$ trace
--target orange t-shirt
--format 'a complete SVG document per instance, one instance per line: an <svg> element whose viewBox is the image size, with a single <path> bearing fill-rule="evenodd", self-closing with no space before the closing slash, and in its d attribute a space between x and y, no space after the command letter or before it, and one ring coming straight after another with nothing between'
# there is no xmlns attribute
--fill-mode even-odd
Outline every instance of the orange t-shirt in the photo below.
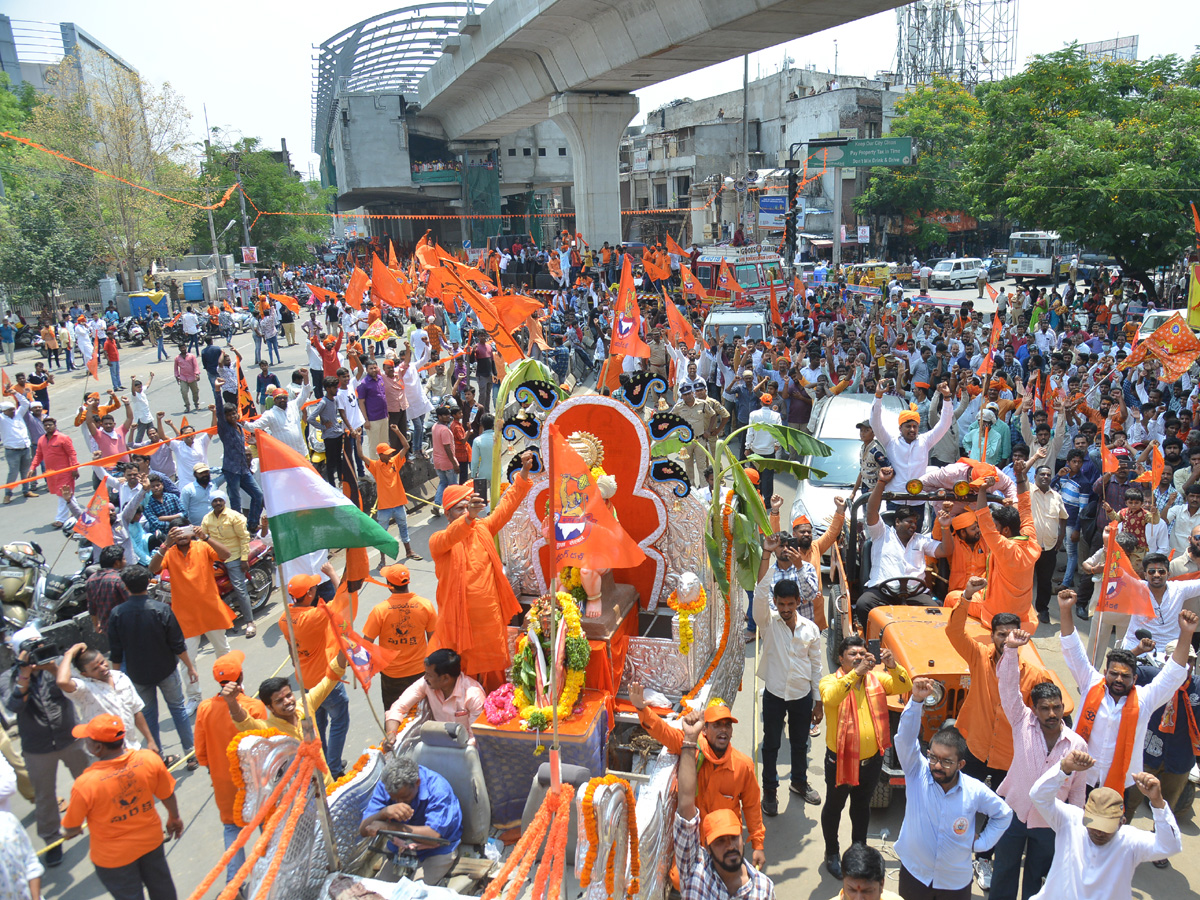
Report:
<svg viewBox="0 0 1200 900"><path fill-rule="evenodd" d="M398 453L386 462L364 457L363 461L367 466L376 482L377 490L377 510L384 510L407 505L407 497L401 478L401 470L406 460L406 454Z"/></svg>
<svg viewBox="0 0 1200 900"><path fill-rule="evenodd" d="M393 593L387 600L376 605L369 613L362 634L367 640L375 641L383 648L397 652L395 658L382 672L390 677L399 678L418 674L424 671L424 660L427 654L427 638L436 628L437 614L430 600L411 593Z"/></svg>
<svg viewBox="0 0 1200 900"><path fill-rule="evenodd" d="M163 558L163 570L169 570L172 600L171 606L185 638L196 637L208 631L225 630L232 626L235 616L221 599L212 565L220 560L215 550L206 542L193 540L185 556L176 545L169 548Z"/></svg>
<svg viewBox="0 0 1200 900"><path fill-rule="evenodd" d="M290 610L296 637L296 652L300 662L300 674L306 689L311 689L323 679L328 672L330 660L339 652L338 642L326 614L316 606L302 607L291 605ZM290 640L286 613L279 618L279 627L286 640Z"/></svg>
<svg viewBox="0 0 1200 900"><path fill-rule="evenodd" d="M233 815L236 790L232 777L227 752L229 744L239 731L232 718L225 700L218 695L204 700L198 708L194 728L194 743L197 762L208 768L221 821L225 824L236 824ZM239 704L251 717L264 720L268 717L266 708L260 700L243 694L238 697Z"/></svg>
<svg viewBox="0 0 1200 900"><path fill-rule="evenodd" d="M86 820L90 833L90 858L97 867L114 868L130 864L160 846L164 842L162 821L155 807L155 798L162 800L173 795L175 782L159 755L147 750L132 750L110 760L94 762L72 785L69 807L61 822L65 828L80 828Z"/></svg>

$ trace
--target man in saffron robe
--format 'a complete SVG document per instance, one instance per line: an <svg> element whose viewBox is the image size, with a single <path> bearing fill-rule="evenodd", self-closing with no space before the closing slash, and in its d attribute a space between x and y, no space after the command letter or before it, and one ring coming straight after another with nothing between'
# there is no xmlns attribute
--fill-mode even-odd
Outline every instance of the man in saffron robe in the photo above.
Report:
<svg viewBox="0 0 1200 900"><path fill-rule="evenodd" d="M429 545L436 571L438 620L431 649L445 647L455 650L462 657L462 670L491 690L502 684L511 661L507 640L506 625L521 610L504 572L493 538L509 520L532 486L529 475L534 461L533 453L527 450L521 457L521 470L490 515L482 516L488 503L474 492L472 483L446 486L442 502L448 526L431 537Z"/></svg>

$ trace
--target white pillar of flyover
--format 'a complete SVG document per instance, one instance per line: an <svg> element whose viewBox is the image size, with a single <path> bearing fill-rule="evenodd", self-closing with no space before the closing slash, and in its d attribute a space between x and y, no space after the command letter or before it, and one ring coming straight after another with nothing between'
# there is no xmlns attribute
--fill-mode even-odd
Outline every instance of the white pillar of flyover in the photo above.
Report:
<svg viewBox="0 0 1200 900"><path fill-rule="evenodd" d="M640 108L638 98L630 94L592 94L567 92L554 95L549 102L549 115L565 134L573 159L575 217L575 229L593 246L600 246L605 240L616 246L622 239L618 147L624 130Z"/></svg>

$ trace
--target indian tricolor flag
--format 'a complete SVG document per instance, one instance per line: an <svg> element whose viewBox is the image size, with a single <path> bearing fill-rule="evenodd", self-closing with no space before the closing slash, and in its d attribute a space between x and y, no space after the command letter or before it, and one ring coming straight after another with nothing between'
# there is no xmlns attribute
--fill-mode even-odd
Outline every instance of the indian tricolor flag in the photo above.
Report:
<svg viewBox="0 0 1200 900"><path fill-rule="evenodd" d="M372 518L360 510L353 502L325 480L305 458L284 444L257 429L256 434L265 511L274 543L274 555L277 562L285 562L316 550L375 546L383 554L399 557L399 543Z"/></svg>

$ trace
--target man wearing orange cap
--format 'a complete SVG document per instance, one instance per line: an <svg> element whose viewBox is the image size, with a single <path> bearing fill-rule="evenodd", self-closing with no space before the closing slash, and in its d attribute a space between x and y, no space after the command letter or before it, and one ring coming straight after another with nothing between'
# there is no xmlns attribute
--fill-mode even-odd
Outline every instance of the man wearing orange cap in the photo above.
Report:
<svg viewBox="0 0 1200 900"><path fill-rule="evenodd" d="M745 448L747 456L752 453L767 458L774 458L779 448L779 443L765 426L782 426L782 418L776 408L778 404L772 394L764 393L759 396L761 406L749 414L750 428L746 435ZM774 471L768 468L760 472L759 492L765 502L769 502L773 494L774 480Z"/></svg>
<svg viewBox="0 0 1200 900"><path fill-rule="evenodd" d="M488 504L475 494L471 483L445 486L442 499L448 526L430 538L429 544L438 583L436 596L438 613L434 647L449 647L462 655L462 669L492 690L502 684L511 660L508 643L504 638L507 622L521 610L503 569L493 538L509 520L532 487L530 476L534 459L533 452L526 450L521 457L521 469L490 515L482 516Z"/></svg>
<svg viewBox="0 0 1200 900"><path fill-rule="evenodd" d="M223 825L224 846L227 850L240 834L241 827L236 824L234 813L236 787L232 779L227 752L229 744L239 730L234 723L223 695L226 690L233 694L235 701L249 716L266 720L267 710L260 700L247 696L243 690L243 666L245 655L242 651L233 651L216 659L213 666L213 676L221 688L221 692L201 702L197 712L194 731L196 761L208 769L220 818ZM227 882L234 876L245 860L244 851L238 851L227 867Z"/></svg>
<svg viewBox="0 0 1200 900"><path fill-rule="evenodd" d="M697 710L688 714L695 717L696 731L690 742L699 744L700 763L698 767L695 801L702 815L717 810L730 810L740 823L745 821L753 851L752 857L755 867L762 868L766 862L764 847L765 830L761 805L761 790L756 777L753 761L732 746L733 725L737 723L728 706L716 702L701 713ZM637 711L639 721L649 734L672 753L680 756L688 741L680 730L669 725L646 705L643 688L639 682L631 682L628 696ZM681 874L684 870L683 860L677 859Z"/></svg>
<svg viewBox="0 0 1200 900"><path fill-rule="evenodd" d="M321 361L323 376L327 378L336 376L337 370L341 364L338 356L342 341L342 333L338 334L336 338L328 335L322 342L315 333L310 336L310 341Z"/></svg>
<svg viewBox="0 0 1200 900"><path fill-rule="evenodd" d="M987 546L981 539L977 515L973 510L966 510L949 519L949 529L942 527L953 505L947 502L937 520L933 534L948 550L947 558L949 565L948 592L962 591L971 577L985 575L988 553Z"/></svg>
<svg viewBox="0 0 1200 900"><path fill-rule="evenodd" d="M289 580L287 589L292 601L290 612L293 628L289 628L287 612L279 617L279 629L289 645L294 644L301 670L295 674L309 692L314 692L328 675L330 657L341 649L328 617L317 605L319 585L323 593L336 592L339 581L331 563L326 562L321 571L328 578L328 586L324 585L322 575L312 574L297 574ZM334 778L340 777L344 769L342 755L349 726L349 703L344 684L336 683L322 697L322 703L314 703L314 718Z"/></svg>
<svg viewBox="0 0 1200 900"><path fill-rule="evenodd" d="M165 827L172 839L180 838L183 828L174 792L175 782L161 758L150 750L125 750L125 727L120 718L104 713L73 729L74 737L86 739L88 752L97 759L72 784L70 802L62 821L65 840L81 835L85 820L90 832L89 854L101 882L116 900L130 900L148 895L151 900L176 900L176 891L163 848L163 823L155 808L156 797L169 812Z"/></svg>
<svg viewBox="0 0 1200 900"><path fill-rule="evenodd" d="M392 593L369 612L363 628L363 637L394 653L391 663L380 672L382 701L384 710L388 710L408 687L420 679L425 669L424 663L428 640L433 634L437 620L437 613L429 600L410 591L410 571L403 563L380 568L380 572ZM380 449L388 445L380 444Z"/></svg>
<svg viewBox="0 0 1200 900"><path fill-rule="evenodd" d="M393 520L397 525L400 539L406 550L406 559L423 560L412 548L409 537L406 508L408 498L402 480L401 471L407 459L409 442L398 425L390 425L390 431L402 449L393 449L389 443L380 442L375 447L375 459L363 453L361 445L361 433L355 435L360 457L375 479L377 490L376 519L386 531ZM380 567L385 564L386 558L381 550Z"/></svg>
<svg viewBox="0 0 1200 900"><path fill-rule="evenodd" d="M737 897L743 900L774 900L774 885L760 870L766 861L760 848L754 850L754 866L745 862L741 822L736 812L726 806L705 808L699 783L709 758L705 733L708 729L709 714L718 709L728 714L725 707L711 707L702 719L699 710L692 710L684 717L681 731L671 728L666 729L678 735L676 751L682 757L678 772L677 809L674 824L675 855L679 876L679 889L683 900L711 900L722 897Z"/></svg>
<svg viewBox="0 0 1200 900"><path fill-rule="evenodd" d="M899 434L889 431L882 418L882 401L885 387L890 387L891 383L882 381L877 386L869 418L874 433L884 447L890 466L894 470L897 486L901 488L911 480L923 477L929 466L930 449L937 444L950 428L953 421L951 416L940 416L938 423L929 431L920 434L920 414L914 407L899 413ZM950 398L950 388L945 382L937 386L945 404ZM893 508L897 505L923 505L924 501L916 500L905 500L888 504Z"/></svg>

